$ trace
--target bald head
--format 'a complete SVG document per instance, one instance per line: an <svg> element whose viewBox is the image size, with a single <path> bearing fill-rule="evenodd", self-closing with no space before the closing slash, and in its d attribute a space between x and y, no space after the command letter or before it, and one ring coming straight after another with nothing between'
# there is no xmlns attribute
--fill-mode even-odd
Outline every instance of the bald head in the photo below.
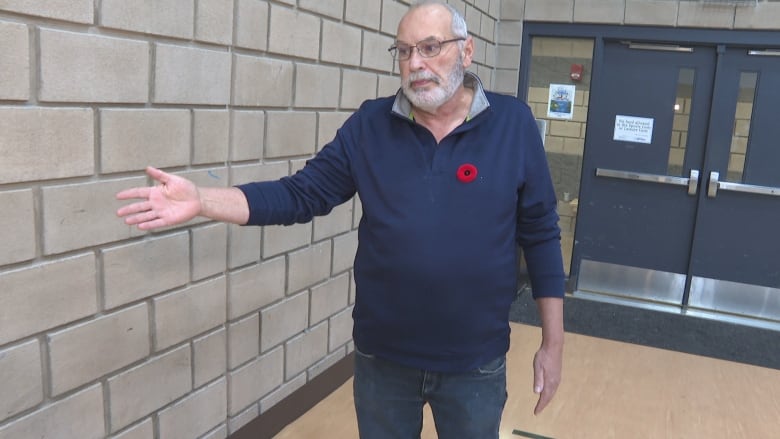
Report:
<svg viewBox="0 0 780 439"><path fill-rule="evenodd" d="M420 0L411 5L410 9L405 13L398 25L398 36L400 36L404 27L408 27L409 23L408 18L413 17L424 16L427 23L432 24L446 23L449 28L450 33L455 37L466 38L468 34L467 26L465 20L462 16L455 8L443 1L439 0Z"/></svg>

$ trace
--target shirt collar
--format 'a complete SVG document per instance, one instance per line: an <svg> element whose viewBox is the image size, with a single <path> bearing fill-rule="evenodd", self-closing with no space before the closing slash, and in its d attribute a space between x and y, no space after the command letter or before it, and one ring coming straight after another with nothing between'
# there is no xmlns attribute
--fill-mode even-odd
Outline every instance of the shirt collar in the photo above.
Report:
<svg viewBox="0 0 780 439"><path fill-rule="evenodd" d="M468 88L474 90L474 95L466 121L470 120L489 108L489 103L480 79L474 73L465 71L463 85ZM401 89L399 89L396 95L392 110L395 113L407 119L412 119L412 105Z"/></svg>

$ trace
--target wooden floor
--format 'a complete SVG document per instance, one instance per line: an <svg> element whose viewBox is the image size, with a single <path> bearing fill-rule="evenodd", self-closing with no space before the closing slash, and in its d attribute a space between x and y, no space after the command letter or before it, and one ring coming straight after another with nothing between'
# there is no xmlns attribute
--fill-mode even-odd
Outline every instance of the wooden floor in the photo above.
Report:
<svg viewBox="0 0 780 439"><path fill-rule="evenodd" d="M563 382L554 400L543 413L534 418L532 412L536 397L532 392L531 358L539 340L539 328L512 323L512 347L507 358L509 397L502 422L500 439L545 438L607 439L671 438L780 439L780 370L764 368L574 334L566 334ZM346 439L358 437L351 393L351 379L277 435L274 439L330 438ZM427 405L422 439L436 439L435 429ZM526 436L515 434L515 430L531 434Z"/></svg>

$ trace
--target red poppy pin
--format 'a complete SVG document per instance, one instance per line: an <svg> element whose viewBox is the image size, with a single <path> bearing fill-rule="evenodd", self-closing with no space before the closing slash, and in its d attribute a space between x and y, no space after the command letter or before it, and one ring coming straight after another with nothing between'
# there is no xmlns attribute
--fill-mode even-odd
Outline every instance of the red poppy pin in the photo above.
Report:
<svg viewBox="0 0 780 439"><path fill-rule="evenodd" d="M477 176L478 172L476 167L472 164L467 163L458 167L456 175L458 180L464 183L469 183L475 180Z"/></svg>

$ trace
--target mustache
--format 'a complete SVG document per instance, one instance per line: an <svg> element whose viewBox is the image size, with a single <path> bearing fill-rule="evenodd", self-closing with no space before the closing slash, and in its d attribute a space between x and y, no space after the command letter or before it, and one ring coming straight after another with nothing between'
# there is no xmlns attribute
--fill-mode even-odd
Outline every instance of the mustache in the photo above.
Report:
<svg viewBox="0 0 780 439"><path fill-rule="evenodd" d="M412 82L422 80L429 80L437 84L441 84L441 78L434 74L429 72L412 72L407 78L407 85L410 85Z"/></svg>

